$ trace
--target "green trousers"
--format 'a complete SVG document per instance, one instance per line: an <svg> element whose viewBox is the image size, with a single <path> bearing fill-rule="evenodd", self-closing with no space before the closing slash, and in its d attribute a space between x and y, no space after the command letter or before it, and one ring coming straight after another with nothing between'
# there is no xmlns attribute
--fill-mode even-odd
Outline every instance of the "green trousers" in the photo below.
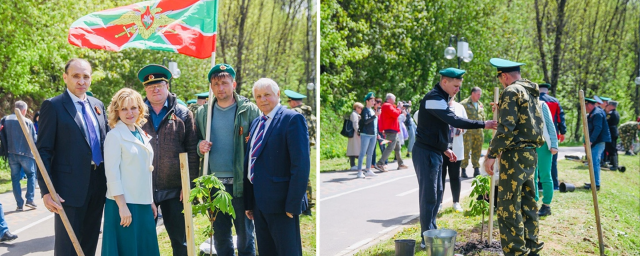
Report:
<svg viewBox="0 0 640 256"><path fill-rule="evenodd" d="M534 148L526 149L509 149L503 152L501 156L499 169L500 177L498 183L497 219L499 224L501 245L505 256L516 255L526 255L531 252L536 253L542 249L543 243L538 243L538 208L535 198L535 193L534 176L537 163L537 154Z"/></svg>
<svg viewBox="0 0 640 256"><path fill-rule="evenodd" d="M553 187L553 183L551 175L552 159L553 156L547 145L546 141L544 145L536 149L538 156L538 163L536 167L535 180L534 184L536 185L535 193L536 191L535 200L539 201L538 181L542 184L543 193L543 197L542 202L547 205L551 204L554 192Z"/></svg>

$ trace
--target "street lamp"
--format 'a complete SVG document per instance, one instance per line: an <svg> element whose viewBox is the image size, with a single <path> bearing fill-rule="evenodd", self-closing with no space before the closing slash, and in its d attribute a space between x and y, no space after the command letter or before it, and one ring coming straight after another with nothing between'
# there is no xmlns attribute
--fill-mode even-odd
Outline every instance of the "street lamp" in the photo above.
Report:
<svg viewBox="0 0 640 256"><path fill-rule="evenodd" d="M176 62L173 60L168 60L165 56L163 59L163 66L167 67L172 74L172 78L178 78L180 77L181 73L180 69L178 67L177 62ZM171 81L172 79L169 81L169 91L171 91ZM168 66L167 65L167 59L168 61Z"/></svg>
<svg viewBox="0 0 640 256"><path fill-rule="evenodd" d="M309 92L312 91L314 92L315 86L315 84L313 83L308 83L306 87L308 91L307 92L307 100L310 105L313 105L312 102L315 103L315 93L312 93L311 97L309 97ZM312 98L313 98L313 100L309 99Z"/></svg>
<svg viewBox="0 0 640 256"><path fill-rule="evenodd" d="M462 68L461 67L461 61L470 62L473 58L473 54L469 47L468 43L464 37L458 39L456 35L451 35L449 41L448 47L444 50L444 57L447 59L452 59L457 56L458 64L458 69ZM452 45L452 43L457 41L457 51ZM458 93L458 101L460 101L460 93Z"/></svg>

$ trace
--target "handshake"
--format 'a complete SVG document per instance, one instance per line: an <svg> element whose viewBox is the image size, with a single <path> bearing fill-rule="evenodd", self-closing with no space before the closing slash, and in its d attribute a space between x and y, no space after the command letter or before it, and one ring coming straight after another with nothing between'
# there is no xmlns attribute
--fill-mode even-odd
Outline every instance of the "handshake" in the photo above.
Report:
<svg viewBox="0 0 640 256"><path fill-rule="evenodd" d="M497 129L497 121L493 120L488 120L490 121L485 121L485 127L483 128L488 129L495 129L493 130Z"/></svg>

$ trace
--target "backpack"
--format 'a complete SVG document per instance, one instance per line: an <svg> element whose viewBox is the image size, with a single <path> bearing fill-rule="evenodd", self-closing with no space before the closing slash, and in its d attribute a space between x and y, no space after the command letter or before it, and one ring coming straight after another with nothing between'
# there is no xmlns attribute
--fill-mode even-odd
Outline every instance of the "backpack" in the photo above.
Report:
<svg viewBox="0 0 640 256"><path fill-rule="evenodd" d="M6 132L4 129L5 121L6 117L2 117L4 118L0 119L0 158L4 159L6 161L8 157L7 137Z"/></svg>
<svg viewBox="0 0 640 256"><path fill-rule="evenodd" d="M340 134L348 138L352 138L354 135L354 129L353 124L349 118L343 118L343 125Z"/></svg>

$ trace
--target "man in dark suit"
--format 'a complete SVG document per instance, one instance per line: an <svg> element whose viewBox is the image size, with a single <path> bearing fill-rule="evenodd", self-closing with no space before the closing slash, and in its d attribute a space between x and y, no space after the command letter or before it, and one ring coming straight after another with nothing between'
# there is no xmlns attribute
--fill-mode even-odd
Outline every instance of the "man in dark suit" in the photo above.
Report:
<svg viewBox="0 0 640 256"><path fill-rule="evenodd" d="M37 146L40 156L58 194L61 205L54 202L42 176L38 173L38 179L45 207L50 211L59 213L63 208L79 241L85 255L94 255L98 241L106 191L106 182L103 159L103 144L108 128L103 103L97 99L85 94L91 84L91 78L92 68L86 60L73 58L66 64L63 79L67 86L67 90L58 96L45 100L41 105ZM75 250L59 215L55 215L55 234L54 255L67 256L76 254Z"/></svg>
<svg viewBox="0 0 640 256"><path fill-rule="evenodd" d="M307 208L307 200L305 192L310 170L309 141L306 122L302 114L286 109L279 104L280 91L276 82L267 78L262 78L253 85L253 94L257 105L263 114L254 120L251 125L251 131L248 140L248 149L245 157L244 194L247 217L255 221L255 229L259 255L264 256L272 255L291 256L302 255L299 215Z"/></svg>

